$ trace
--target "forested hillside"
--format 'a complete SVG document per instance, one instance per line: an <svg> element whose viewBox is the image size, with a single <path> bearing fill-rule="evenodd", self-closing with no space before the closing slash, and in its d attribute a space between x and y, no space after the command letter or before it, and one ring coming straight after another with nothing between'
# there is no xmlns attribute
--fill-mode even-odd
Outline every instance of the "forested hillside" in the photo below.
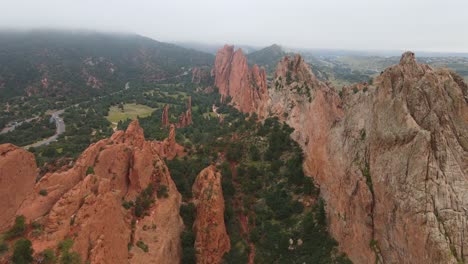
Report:
<svg viewBox="0 0 468 264"><path fill-rule="evenodd" d="M14 32L6 31L0 32L0 91L2 95L0 99L21 95L39 95L54 96L74 94L101 94L106 91L123 89L126 82L133 80L157 81L188 73L189 68L193 66L211 65L214 59L212 55L189 49L182 48L175 45L156 41L139 35L99 33L88 31L41 31Z"/></svg>

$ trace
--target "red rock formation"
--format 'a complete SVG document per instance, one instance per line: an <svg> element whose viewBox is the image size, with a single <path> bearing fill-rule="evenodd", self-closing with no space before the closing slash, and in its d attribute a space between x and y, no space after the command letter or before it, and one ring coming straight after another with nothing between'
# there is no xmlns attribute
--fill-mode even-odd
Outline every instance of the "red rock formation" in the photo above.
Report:
<svg viewBox="0 0 468 264"><path fill-rule="evenodd" d="M35 163L34 155L22 149L10 144L0 145L0 224L0 231L5 230L7 226L11 224L18 209L21 205L29 192L32 190L35 183L37 172L36 161Z"/></svg>
<svg viewBox="0 0 468 264"><path fill-rule="evenodd" d="M178 128L182 128L187 127L191 125L193 121L192 120L192 111L191 96L188 97L187 106L187 111L183 113L179 116L179 118L177 126Z"/></svg>
<svg viewBox="0 0 468 264"><path fill-rule="evenodd" d="M48 248L56 248L58 243L67 237L73 238L74 242L72 249L80 254L83 260L92 263L179 263L181 251L180 235L183 229L183 224L179 214L181 198L170 176L169 171L154 146L154 142L146 141L138 121L133 121L126 132L118 131L109 139L105 139L91 145L78 159L74 167L67 171L47 174L34 186L34 176L30 185L30 170L35 170L35 165L30 153L12 148L11 145L1 145L0 149L12 149L0 156L0 165L7 164L3 169L15 164L20 170L8 169L12 176L21 177L14 173L20 171L26 184L17 188L15 194L22 202L19 209L2 217L7 223L11 223L15 215L24 215L28 222L35 221L43 225L43 233L26 235L32 242L36 253ZM167 188L168 197L158 199L150 208L148 214L137 220L132 230L133 213L122 206L122 201L134 200L150 183L156 190L163 185ZM135 245L130 251L127 245L138 240L143 241L149 248L149 252L145 252ZM0 204L0 211L5 212L8 208L18 206L11 204ZM47 196L39 195L39 190L47 190ZM13 156L17 158L16 162L11 160ZM146 228L153 225L158 228Z"/></svg>
<svg viewBox="0 0 468 264"><path fill-rule="evenodd" d="M213 68L215 79L215 85L219 90L219 94L220 92L221 96L222 102L229 94L229 78L231 71L231 63L234 52L234 46L225 45L222 49L218 50L216 55L214 69Z"/></svg>
<svg viewBox="0 0 468 264"><path fill-rule="evenodd" d="M180 157L185 155L186 153L184 151L184 147L178 144L177 143L175 137L176 134L175 129L175 125L171 124L169 133L168 138L164 139L161 143L157 141L153 142L153 147L159 155L160 156L168 159L171 160L178 156Z"/></svg>
<svg viewBox="0 0 468 264"><path fill-rule="evenodd" d="M305 154L304 168L307 175L311 175L320 187L322 196L326 201L331 233L339 242L341 247L355 263L374 263L376 258L385 263L455 263L466 258L468 243L462 235L467 227L467 215L463 208L468 208L468 201L463 194L468 191L467 177L468 171L468 109L466 97L468 88L456 74L444 69L435 70L428 66L416 64L413 53L405 53L402 57L400 64L387 69L368 86L344 89L342 101L335 91L326 84L318 81L300 57L283 59L278 65L275 79L269 93L268 111L286 122L295 129L292 137L303 147Z"/></svg>
<svg viewBox="0 0 468 264"><path fill-rule="evenodd" d="M375 89L372 110L373 117L370 124L368 142L369 156L368 160L374 193L373 219L374 223L374 237L385 261L391 263L403 263L409 260L413 263L458 263L468 257L468 243L463 234L468 227L467 215L468 201L466 194L468 190L468 114L467 85L454 73L446 69L433 69L427 65L418 65L411 51L402 55L400 64L385 70L383 74L374 80Z"/></svg>
<svg viewBox="0 0 468 264"><path fill-rule="evenodd" d="M169 105L166 104L164 108L163 107L163 111L161 121L163 127L165 127L169 126L170 122L169 124Z"/></svg>
<svg viewBox="0 0 468 264"><path fill-rule="evenodd" d="M306 174L314 177L315 182L320 186L321 194L326 202L331 234L339 241L341 249L346 252L352 261L356 263L369 263L375 261L375 255L369 245L372 240L372 197L358 166L351 166L358 153L362 149L346 140L341 141L333 137L331 129L344 118L344 113L341 107L341 101L337 93L331 88L317 79L300 56L292 58L285 57L278 65L273 86L269 91L272 98L268 110L295 129L292 136L303 148L305 156L304 170ZM335 147L343 153L330 153L329 147ZM336 142L345 142L337 145Z"/></svg>
<svg viewBox="0 0 468 264"><path fill-rule="evenodd" d="M234 52L233 47L226 45L224 48L219 50L216 57L214 70L215 78L215 86L217 86L223 102L228 97L232 97L232 104L238 109L243 112L249 113L256 112L258 108L262 109L261 113L263 117L264 104L267 99L267 89L266 74L264 69L259 69L256 65L251 69L248 68L247 60L241 49Z"/></svg>
<svg viewBox="0 0 468 264"><path fill-rule="evenodd" d="M195 181L192 190L196 207L196 217L193 228L196 235L195 245L195 249L197 253L197 263L204 264L212 264L221 263L222 258L225 253L229 252L230 248L230 240L226 230L224 219L224 199L221 184L221 174L217 171L215 166L211 165L200 172Z"/></svg>

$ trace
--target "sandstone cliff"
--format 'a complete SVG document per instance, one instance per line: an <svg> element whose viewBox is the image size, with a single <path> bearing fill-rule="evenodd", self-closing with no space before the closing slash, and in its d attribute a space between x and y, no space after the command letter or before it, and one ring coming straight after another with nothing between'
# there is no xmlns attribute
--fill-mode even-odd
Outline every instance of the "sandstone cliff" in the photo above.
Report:
<svg viewBox="0 0 468 264"><path fill-rule="evenodd" d="M25 190L18 189L20 197L27 196L19 209L5 220L11 223L15 215L24 215L29 223L33 221L42 226L40 232L30 232L26 236L32 241L36 254L47 248L57 249L59 242L71 237L74 242L72 250L80 254L83 260L92 263L179 263L181 253L180 234L184 228L179 213L181 196L177 190L166 166L153 142L145 141L143 131L136 120L129 125L127 132L117 131L111 138L102 140L90 146L78 159L74 167L64 172L46 174L35 186L29 183L30 171L36 169L32 155L22 150L15 150L17 159L16 164L24 171ZM143 213L137 214L139 199L154 200ZM133 201L134 207L123 208L122 201ZM9 155L0 157L0 162L11 162ZM0 204L0 210L4 211L13 206ZM165 189L165 194L156 198L156 194ZM11 183L0 181L0 187ZM142 192L147 195L142 198ZM15 171L11 170L13 177Z"/></svg>
<svg viewBox="0 0 468 264"><path fill-rule="evenodd" d="M162 126L165 127L169 126L170 125L169 120L169 105L165 105L163 109L161 121Z"/></svg>
<svg viewBox="0 0 468 264"><path fill-rule="evenodd" d="M195 246L197 263L202 264L212 264L221 263L222 258L225 253L229 252L230 248L230 240L226 230L224 219L224 199L221 184L221 174L217 171L215 166L211 165L200 172L193 185L192 190L196 207L196 217L193 228L196 235Z"/></svg>
<svg viewBox="0 0 468 264"><path fill-rule="evenodd" d="M32 189L35 183L37 172L36 161L35 163L34 155L22 149L10 144L0 145L0 226L0 230L4 230L9 225L13 222L14 216L28 194Z"/></svg>
<svg viewBox="0 0 468 264"><path fill-rule="evenodd" d="M467 226L468 156L468 88L459 76L445 69L433 69L426 65L416 64L413 52L403 54L400 64L389 68L373 80L372 85L362 84L344 88L342 99L333 87L318 80L300 56L287 57L278 63L275 78L271 84L263 103L258 103L255 111L260 116L276 116L295 129L292 136L304 149L305 156L304 169L320 187L321 193L326 202L331 234L337 239L342 250L356 263L373 263L377 261L387 263L456 263L467 258L468 243L464 238L464 231ZM226 61L241 61L235 65L242 65L242 58L226 59L234 56L232 47L226 47L218 54L215 69L220 93L227 93L232 86L230 77L241 81L239 70L233 72L234 64ZM242 96L234 94L232 98L234 105L242 105L244 100ZM249 85L241 82L237 91L250 90ZM238 107L242 111L251 113L251 108Z"/></svg>
<svg viewBox="0 0 468 264"><path fill-rule="evenodd" d="M227 97L231 97L233 105L242 112L249 113L257 112L257 109L262 108L267 96L267 89L266 74L264 69L259 69L257 65L255 65L250 69L249 69L246 58L240 48L234 52L233 46L224 45L224 48L220 49L216 55L214 71L215 79L215 86L218 87L221 96L221 100L225 101Z"/></svg>

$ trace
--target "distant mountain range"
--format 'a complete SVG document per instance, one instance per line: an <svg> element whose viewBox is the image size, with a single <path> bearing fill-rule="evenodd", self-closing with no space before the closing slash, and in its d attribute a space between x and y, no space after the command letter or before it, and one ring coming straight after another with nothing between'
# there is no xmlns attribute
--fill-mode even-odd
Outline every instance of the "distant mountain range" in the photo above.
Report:
<svg viewBox="0 0 468 264"><path fill-rule="evenodd" d="M222 45L213 44L185 43L170 44L133 34L116 34L87 31L36 30L32 31L0 31L0 100L14 96L37 95L52 97L62 95L80 95L84 96L101 94L123 88L126 82L134 80L151 82L165 80L172 77L187 74L192 67L207 66L212 68L215 54ZM274 44L264 48L246 45L237 45L247 57L250 64L256 64L265 68L270 80L272 78L276 65L282 57L296 53L301 54L319 79L331 81L337 87L365 81L385 68L398 62L400 51L357 51L314 49L293 49ZM422 52L417 54L421 62L440 67L448 67L456 71L461 75L468 79L468 54L460 53L434 53Z"/></svg>
<svg viewBox="0 0 468 264"><path fill-rule="evenodd" d="M53 96L59 94L81 94L91 92L113 90L117 87L121 89L127 81L134 80L156 81L182 74L193 66L213 65L214 55L157 41L137 35L125 34L113 34L84 31L36 30L23 32L5 31L0 32L0 91L3 98L20 95L44 95Z"/></svg>

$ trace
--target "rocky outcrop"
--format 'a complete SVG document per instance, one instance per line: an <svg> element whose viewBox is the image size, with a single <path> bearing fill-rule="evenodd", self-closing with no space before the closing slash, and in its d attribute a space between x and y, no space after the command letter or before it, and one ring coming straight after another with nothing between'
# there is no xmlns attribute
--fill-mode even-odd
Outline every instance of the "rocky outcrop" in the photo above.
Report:
<svg viewBox="0 0 468 264"><path fill-rule="evenodd" d="M278 64L274 81L269 91L270 95L269 112L284 121L294 129L292 136L303 148L305 156L304 170L306 174L313 177L316 183L320 186L321 194L327 205L327 212L329 216L330 232L340 243L341 249L345 251L353 262L360 263L368 263L376 258L369 244L372 239L372 196L365 179L361 174L359 166L354 164L356 157L364 149L354 141L346 140L332 134L331 131L340 124L348 124L340 97L333 89L317 79L300 56L295 56L294 58L286 57ZM363 115L369 114L364 106L362 110ZM359 138L358 132L355 138Z"/></svg>
<svg viewBox="0 0 468 264"><path fill-rule="evenodd" d="M467 215L468 201L465 194L468 190L468 125L467 86L460 77L446 69L434 69L426 65L417 64L413 52L403 54L400 64L389 68L373 80L372 85L362 84L344 88L342 99L333 88L317 79L299 55L293 58L286 57L278 64L276 74L270 88L265 109L257 108L257 113L277 117L295 129L292 136L304 149L305 157L304 167L306 174L311 176L320 187L321 195L326 201L331 234L339 241L341 249L356 263L373 263L377 261L387 263L457 263L467 258L468 243L464 238L464 231L467 227Z"/></svg>
<svg viewBox="0 0 468 264"><path fill-rule="evenodd" d="M234 52L233 46L224 45L224 48L220 49L216 55L214 72L215 76L215 86L218 87L221 96L221 100L225 101L229 96L232 100L232 104L238 109L243 112L250 113L256 112L258 108L263 109L264 103L267 99L267 89L266 74L264 69L261 69L255 64L252 69L249 69L246 58L240 48Z"/></svg>
<svg viewBox="0 0 468 264"><path fill-rule="evenodd" d="M192 118L192 105L191 96L188 96L187 103L186 108L187 106L187 110L181 114L178 118L178 121L175 126L178 128L184 128L189 126L193 123ZM163 109L161 121L162 127L166 127L170 126L169 115L169 105L165 105Z"/></svg>
<svg viewBox="0 0 468 264"><path fill-rule="evenodd" d="M135 226L134 241L141 241L148 246L148 253L137 246L131 252L133 255L129 263L160 263L165 264L180 263L181 257L181 243L180 236L184 228L183 222L179 214L179 210L182 198L175 185L163 160L158 160L151 165L160 172L157 179L158 186L163 186L167 191L167 196L162 195L150 209L147 215L137 221Z"/></svg>
<svg viewBox="0 0 468 264"><path fill-rule="evenodd" d="M60 241L68 237L73 238L74 244L71 250L79 253L85 262L96 263L179 263L181 258L181 250L180 235L183 229L183 225L179 212L181 198L170 176L168 169L159 155L159 149L155 148L155 142L146 141L138 121L133 121L125 132L116 131L111 138L102 140L90 146L77 160L75 166L67 171L47 174L34 186L34 179L26 191L27 195L23 195L21 189L19 198L26 196L19 209L6 220L12 221L15 215L24 215L29 223L33 221L42 225L41 232L32 232L26 235L32 241L35 252L40 252L47 248L55 249ZM154 200L141 216L136 214L136 209L122 207L122 202L136 201L144 189ZM16 154L18 168L31 167L29 153L22 150L17 150L28 154ZM166 195L156 198L156 193L165 188ZM14 162L1 156L0 162ZM27 184L28 170L24 169ZM143 250L144 244L149 250ZM24 166L18 162L24 162Z"/></svg>
<svg viewBox="0 0 468 264"><path fill-rule="evenodd" d="M467 201L463 194L468 188L466 180L468 163L466 139L468 124L468 108L464 97L466 86L457 81L457 76L450 71L417 64L413 52L403 54L400 64L389 68L373 80L373 85L358 85L343 89L343 105L344 115L331 129L326 149L327 161L316 162L313 158L307 158L305 166L317 180L327 201L332 233L353 261L361 263L370 263L371 253L377 259L385 263L456 263L465 258L467 244L462 235L466 227L466 215ZM308 154L319 155L310 150Z"/></svg>
<svg viewBox="0 0 468 264"><path fill-rule="evenodd" d="M234 46L225 45L222 49L219 49L216 55L214 67L213 72L214 72L215 80L214 84L218 88L223 100L229 95L229 81L231 70L231 63L234 52Z"/></svg>
<svg viewBox="0 0 468 264"><path fill-rule="evenodd" d="M4 229L11 224L17 211L26 197L33 188L36 179L37 171L36 163L33 154L15 146L10 144L0 145L0 226L0 231Z"/></svg>
<svg viewBox="0 0 468 264"><path fill-rule="evenodd" d="M193 228L196 235L195 246L197 263L204 264L212 264L221 263L222 258L225 253L229 252L230 248L230 240L226 230L224 219L224 199L221 184L221 174L217 171L215 166L211 165L200 172L195 181L192 190L196 207L196 217Z"/></svg>
<svg viewBox="0 0 468 264"><path fill-rule="evenodd" d="M187 100L187 108L186 112L182 113L179 117L177 125L178 128L182 128L187 127L191 125L193 121L192 120L192 109L191 96L189 96Z"/></svg>
<svg viewBox="0 0 468 264"><path fill-rule="evenodd" d="M165 105L163 109L161 121L162 126L165 127L169 126L170 125L169 120L169 105Z"/></svg>
<svg viewBox="0 0 468 264"><path fill-rule="evenodd" d="M400 64L385 70L383 74L374 80L375 88L368 144L369 155L368 159L369 169L374 195L373 219L374 223L374 238L385 262L414 263L458 263L468 258L468 241L464 239L464 232L468 227L468 200L466 196L468 189L468 106L465 96L468 91L466 85L457 81L457 75L446 69L433 69L426 65L417 64L413 53L409 52L402 55Z"/></svg>
<svg viewBox="0 0 468 264"><path fill-rule="evenodd" d="M184 148L183 146L179 145L176 141L175 137L176 133L176 128L174 124L171 124L170 127L168 138L165 139L161 142L157 141L153 142L152 141L153 147L156 150L160 157L166 158L170 160L174 159L177 156L181 157L185 155Z"/></svg>

